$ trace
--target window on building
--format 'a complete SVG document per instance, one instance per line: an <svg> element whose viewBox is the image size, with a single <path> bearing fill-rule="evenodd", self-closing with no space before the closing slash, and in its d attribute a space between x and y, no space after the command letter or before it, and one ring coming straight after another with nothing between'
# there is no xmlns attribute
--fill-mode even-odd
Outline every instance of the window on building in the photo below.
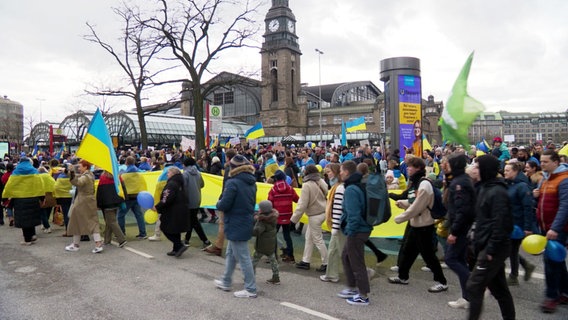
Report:
<svg viewBox="0 0 568 320"><path fill-rule="evenodd" d="M337 115L333 117L333 124L337 125L341 125L342 121L342 117L341 116L337 116Z"/></svg>
<svg viewBox="0 0 568 320"><path fill-rule="evenodd" d="M234 93L231 91L229 91L224 93L224 104L230 104L234 103Z"/></svg>
<svg viewBox="0 0 568 320"><path fill-rule="evenodd" d="M222 105L223 103L223 93L215 93L214 95L214 99L213 104L216 105Z"/></svg>

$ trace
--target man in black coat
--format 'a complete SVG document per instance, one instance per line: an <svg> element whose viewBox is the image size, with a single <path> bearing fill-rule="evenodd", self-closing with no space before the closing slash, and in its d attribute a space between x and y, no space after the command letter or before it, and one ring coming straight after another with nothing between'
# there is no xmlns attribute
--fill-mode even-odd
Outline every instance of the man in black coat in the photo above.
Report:
<svg viewBox="0 0 568 320"><path fill-rule="evenodd" d="M513 219L506 185L502 179L496 176L500 167L500 161L492 155L485 155L478 158L478 162L481 180L476 203L476 225L474 242L477 259L475 266L467 282L466 292L470 305L468 320L479 319L481 314L485 289L490 288L491 293L499 303L503 319L515 319L515 310L514 303L507 284L505 272L505 262L511 251L510 235L513 228Z"/></svg>

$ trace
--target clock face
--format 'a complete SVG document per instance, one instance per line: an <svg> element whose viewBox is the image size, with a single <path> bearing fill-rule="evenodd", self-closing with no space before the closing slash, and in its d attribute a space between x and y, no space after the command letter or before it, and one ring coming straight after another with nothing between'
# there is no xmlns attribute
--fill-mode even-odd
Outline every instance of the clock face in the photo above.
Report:
<svg viewBox="0 0 568 320"><path fill-rule="evenodd" d="M295 27L294 22L290 20L289 19L287 26L288 26L288 30L293 33L294 33Z"/></svg>
<svg viewBox="0 0 568 320"><path fill-rule="evenodd" d="M270 20L268 27L271 32L274 32L278 30L279 28L279 21L277 20L272 20L271 22Z"/></svg>

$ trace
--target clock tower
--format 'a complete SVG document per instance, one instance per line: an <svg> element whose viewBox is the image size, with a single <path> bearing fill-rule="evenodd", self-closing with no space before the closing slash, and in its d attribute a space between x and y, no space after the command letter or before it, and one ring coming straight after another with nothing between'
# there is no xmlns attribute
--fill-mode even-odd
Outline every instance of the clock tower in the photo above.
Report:
<svg viewBox="0 0 568 320"><path fill-rule="evenodd" d="M265 18L265 27L264 40L261 51L262 93L262 100L260 118L267 136L286 136L298 133L305 134L307 114L305 103L301 104L298 100L298 95L301 89L300 83L300 58L301 54L296 33L296 19L290 8L288 0L272 0L272 5Z"/></svg>

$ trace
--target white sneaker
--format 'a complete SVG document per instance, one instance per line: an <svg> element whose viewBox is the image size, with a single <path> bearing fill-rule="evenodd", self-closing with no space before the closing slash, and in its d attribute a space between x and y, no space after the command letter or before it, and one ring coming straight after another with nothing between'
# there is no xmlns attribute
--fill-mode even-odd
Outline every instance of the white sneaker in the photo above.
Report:
<svg viewBox="0 0 568 320"><path fill-rule="evenodd" d="M223 284L223 281L216 279L214 280L215 286L219 289L220 289L224 291L229 291L231 290L231 286L227 286Z"/></svg>
<svg viewBox="0 0 568 320"><path fill-rule="evenodd" d="M426 272L431 272L431 269L429 267L425 266L423 266L422 268L421 266L421 271Z"/></svg>
<svg viewBox="0 0 568 320"><path fill-rule="evenodd" d="M447 264L443 262L440 263L440 264L443 269L448 269L449 268Z"/></svg>
<svg viewBox="0 0 568 320"><path fill-rule="evenodd" d="M389 269L394 272L398 272L399 271L399 267L397 266L393 266Z"/></svg>
<svg viewBox="0 0 568 320"><path fill-rule="evenodd" d="M150 241L161 241L161 237L158 235L154 235L152 236L151 236L147 239Z"/></svg>
<svg viewBox="0 0 568 320"><path fill-rule="evenodd" d="M370 268L366 267L368 268L366 268L369 280L371 280L375 274L377 272L374 269Z"/></svg>
<svg viewBox="0 0 568 320"><path fill-rule="evenodd" d="M240 298L256 298L257 296L257 294L256 293L252 293L246 290L240 290L242 291L238 291L234 292L234 296Z"/></svg>
<svg viewBox="0 0 568 320"><path fill-rule="evenodd" d="M72 244L69 245L65 247L65 249L66 251L75 252L79 251L79 247L72 243Z"/></svg>
<svg viewBox="0 0 568 320"><path fill-rule="evenodd" d="M97 253L101 253L103 251L103 247L102 245L100 246L95 246L93 250L92 249L92 253L96 254Z"/></svg>
<svg viewBox="0 0 568 320"><path fill-rule="evenodd" d="M335 283L339 282L339 278L335 278L329 277L325 275L320 275L320 280L324 282L331 282Z"/></svg>
<svg viewBox="0 0 568 320"><path fill-rule="evenodd" d="M45 228L47 229L43 229L43 232L47 234L53 233L52 232L51 228Z"/></svg>
<svg viewBox="0 0 568 320"><path fill-rule="evenodd" d="M468 309L469 307L469 302L463 298L460 298L455 301L452 301L448 302L448 305L453 308L460 309Z"/></svg>

